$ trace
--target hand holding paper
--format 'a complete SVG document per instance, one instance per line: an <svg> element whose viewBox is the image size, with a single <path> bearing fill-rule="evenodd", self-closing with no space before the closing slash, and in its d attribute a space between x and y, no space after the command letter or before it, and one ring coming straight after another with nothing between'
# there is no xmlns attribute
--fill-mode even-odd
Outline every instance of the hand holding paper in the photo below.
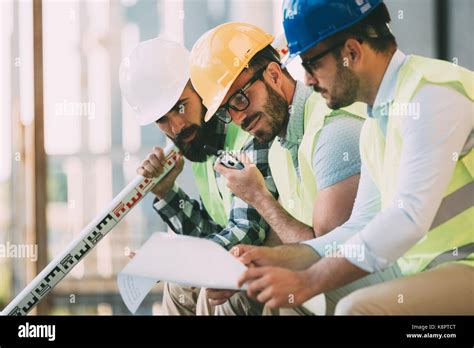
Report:
<svg viewBox="0 0 474 348"><path fill-rule="evenodd" d="M166 233L154 233L142 247L138 250L136 255L118 275L117 282L122 297L129 310L134 313L147 294L158 281L174 282L182 285L220 289L245 289L237 287L237 280L247 268L227 251L216 243L204 239Z"/></svg>

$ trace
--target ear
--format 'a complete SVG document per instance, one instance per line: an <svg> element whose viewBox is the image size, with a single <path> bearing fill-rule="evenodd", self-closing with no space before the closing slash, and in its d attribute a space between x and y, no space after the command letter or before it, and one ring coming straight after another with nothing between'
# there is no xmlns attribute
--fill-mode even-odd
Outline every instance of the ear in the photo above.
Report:
<svg viewBox="0 0 474 348"><path fill-rule="evenodd" d="M280 65L275 62L271 62L267 67L267 68L264 74L266 80L272 85L278 88L280 88L282 83L283 72L280 66Z"/></svg>
<svg viewBox="0 0 474 348"><path fill-rule="evenodd" d="M364 51L362 45L358 40L353 38L349 38L345 43L343 48L341 54L343 61L343 65L346 67L351 67L353 70L355 66L359 65L364 55Z"/></svg>

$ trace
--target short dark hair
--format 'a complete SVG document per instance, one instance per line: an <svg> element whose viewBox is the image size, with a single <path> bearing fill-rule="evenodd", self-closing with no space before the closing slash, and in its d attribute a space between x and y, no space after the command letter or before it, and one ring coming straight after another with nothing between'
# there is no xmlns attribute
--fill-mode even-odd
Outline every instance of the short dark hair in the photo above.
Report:
<svg viewBox="0 0 474 348"><path fill-rule="evenodd" d="M381 53L386 53L397 47L396 39L390 30L389 25L391 18L388 10L385 4L381 3L366 17L352 26L336 34L331 37L331 41L336 42L342 41L347 38L357 38L361 39L365 42L375 51ZM340 52L336 52L337 55Z"/></svg>
<svg viewBox="0 0 474 348"><path fill-rule="evenodd" d="M259 70L267 65L271 62L275 62L281 66L281 61L280 56L277 50L271 45L268 45L255 54L249 62L248 64L249 68L255 71ZM285 67L282 71L286 76L291 77L291 76Z"/></svg>

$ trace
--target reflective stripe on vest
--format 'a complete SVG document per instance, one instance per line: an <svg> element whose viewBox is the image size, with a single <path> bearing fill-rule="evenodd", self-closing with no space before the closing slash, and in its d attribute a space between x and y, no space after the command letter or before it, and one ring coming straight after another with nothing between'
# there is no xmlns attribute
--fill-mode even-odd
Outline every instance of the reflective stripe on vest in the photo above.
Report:
<svg viewBox="0 0 474 348"><path fill-rule="evenodd" d="M193 173L200 196L202 202L207 212L214 222L218 223L221 226L226 226L229 218L232 200L232 195L226 186L222 177L216 178L215 172L213 168L216 157L210 155L207 161L201 163L197 162L192 162L192 167ZM247 142L251 139L251 135L245 132L231 122L227 127L224 149L231 151L240 151Z"/></svg>
<svg viewBox="0 0 474 348"><path fill-rule="evenodd" d="M292 160L290 152L281 145L278 141L274 141L270 149L269 156L269 163L274 181L278 190L281 204L290 215L309 226L313 225L312 220L313 208L317 193L316 177L312 166L314 149L318 139L320 131L328 119L335 116L345 115L361 119L365 118L367 108L366 104L360 103L356 103L342 109L336 110L332 110L327 107L325 99L319 93L312 93L307 100L305 105L304 124L304 134L298 149L298 162L300 177L298 176Z"/></svg>
<svg viewBox="0 0 474 348"><path fill-rule="evenodd" d="M430 230L431 230L448 221L457 215L468 209L474 205L474 181L471 182L452 193L444 197L442 201L434 219L431 225Z"/></svg>
<svg viewBox="0 0 474 348"><path fill-rule="evenodd" d="M474 217L473 198L474 154L472 149L464 156L459 158L448 186L445 191L443 200L427 234L397 261L404 275L417 273L445 262L460 262L474 267L474 255L470 246L474 243ZM363 126L360 143L362 160L376 185L380 189L383 209L392 203L397 185L397 176L403 144L401 131L404 117L395 113L393 108L390 108L385 138L375 119L368 119ZM474 74L470 71L447 62L415 56L410 56L401 68L398 76L394 104L399 105L410 102L418 90L426 83L441 85L451 88L468 98L474 101Z"/></svg>

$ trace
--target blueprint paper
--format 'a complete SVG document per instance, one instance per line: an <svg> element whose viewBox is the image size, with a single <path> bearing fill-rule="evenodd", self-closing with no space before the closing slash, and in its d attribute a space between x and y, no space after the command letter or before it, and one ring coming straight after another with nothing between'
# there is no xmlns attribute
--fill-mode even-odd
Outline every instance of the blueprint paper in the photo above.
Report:
<svg viewBox="0 0 474 348"><path fill-rule="evenodd" d="M238 290L237 283L238 278L243 274L247 267L240 262L226 250L214 242L200 238L158 232L153 234L137 252L135 256L118 275L117 280L119 290L123 300L130 311L135 313L140 304L153 287L157 281L166 281L188 286L222 289L231 289Z"/></svg>

